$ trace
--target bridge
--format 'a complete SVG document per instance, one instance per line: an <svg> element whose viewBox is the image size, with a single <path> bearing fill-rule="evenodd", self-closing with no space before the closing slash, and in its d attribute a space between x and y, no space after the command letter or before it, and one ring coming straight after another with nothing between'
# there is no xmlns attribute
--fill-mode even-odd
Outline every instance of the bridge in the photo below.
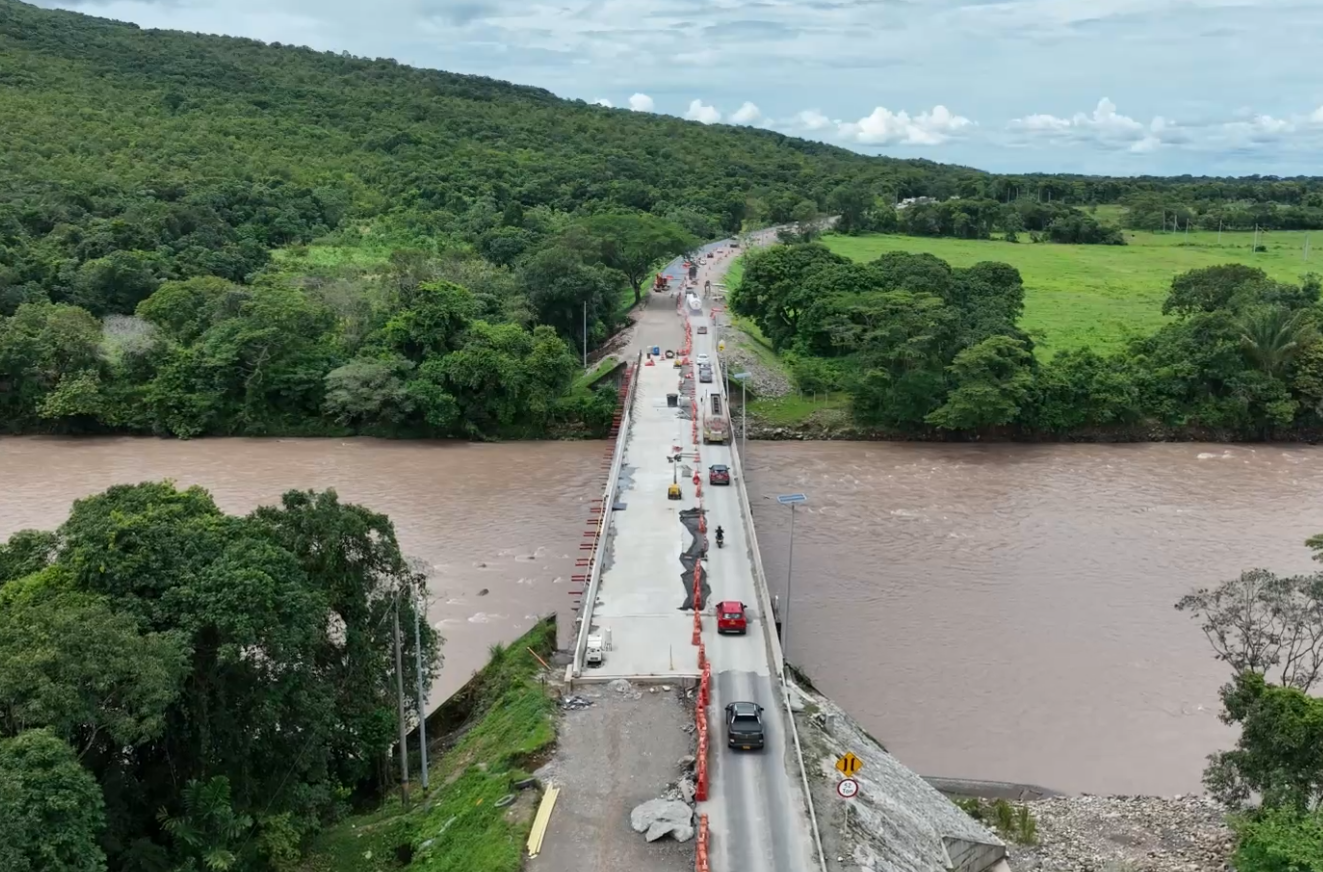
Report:
<svg viewBox="0 0 1323 872"><path fill-rule="evenodd" d="M729 409L709 299L702 297L705 268L695 282L702 306L694 313L682 289L671 306L639 324L637 342L650 351L655 344L663 355L640 352L630 368L596 534L585 574L570 681L694 682L698 743L698 869L719 872L798 872L826 868L800 744L784 682L784 663L733 428L728 428L725 444L704 444L703 413L716 393L727 416ZM763 705L767 743L762 753L726 751L724 736L724 706L739 700ZM748 635L718 637L713 604L726 600L746 603ZM600 666L584 663L590 636L602 639L607 650ZM725 464L733 474L730 486L709 486L708 466ZM702 354L711 362L712 382L700 382L697 361ZM725 529L725 548L707 547L717 524ZM732 257L730 250L713 249L710 258ZM668 498L673 483L680 485L680 499Z"/></svg>

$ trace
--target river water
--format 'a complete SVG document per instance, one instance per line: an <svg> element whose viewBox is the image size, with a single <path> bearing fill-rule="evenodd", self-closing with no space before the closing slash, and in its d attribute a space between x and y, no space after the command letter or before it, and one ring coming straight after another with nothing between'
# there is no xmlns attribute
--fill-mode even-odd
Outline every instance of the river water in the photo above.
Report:
<svg viewBox="0 0 1323 872"><path fill-rule="evenodd" d="M1169 794L1197 790L1204 757L1234 738L1217 719L1217 688L1226 678L1194 622L1171 607L1184 592L1259 565L1286 573L1313 569L1302 540L1323 530L1323 448L1168 444L1113 446L966 446L869 443L754 443L748 481L764 558L774 591L785 603L790 512L773 501L777 493L805 492L810 502L795 513L794 587L788 599L788 648L792 659L907 764L927 775L1030 782L1068 791ZM243 513L291 488L327 488L392 516L406 553L424 558L433 568L431 618L447 639L445 669L433 695L451 693L484 661L488 645L514 637L548 610L569 615L567 589L589 505L602 485L602 443L447 444L343 440L106 440L2 439L0 443L0 538L20 528L58 526L73 500L116 483L167 478L208 487L224 510Z"/></svg>

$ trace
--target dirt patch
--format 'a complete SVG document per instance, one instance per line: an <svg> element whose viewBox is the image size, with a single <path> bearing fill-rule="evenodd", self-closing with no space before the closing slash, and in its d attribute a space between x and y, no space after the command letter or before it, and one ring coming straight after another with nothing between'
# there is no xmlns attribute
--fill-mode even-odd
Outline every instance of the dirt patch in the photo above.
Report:
<svg viewBox="0 0 1323 872"><path fill-rule="evenodd" d="M527 861L528 872L692 872L695 860L693 839L682 844L666 838L650 844L630 828L630 813L635 806L662 795L682 774L681 757L693 754L692 715L679 684L637 688L639 695L613 693L606 685L590 685L574 692L593 704L565 711L560 719L557 752L536 774L542 781L562 788L539 857Z"/></svg>

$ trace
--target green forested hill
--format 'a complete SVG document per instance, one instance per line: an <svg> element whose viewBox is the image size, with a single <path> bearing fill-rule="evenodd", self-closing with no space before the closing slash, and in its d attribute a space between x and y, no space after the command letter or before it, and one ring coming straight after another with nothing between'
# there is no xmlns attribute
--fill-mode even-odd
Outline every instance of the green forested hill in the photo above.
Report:
<svg viewBox="0 0 1323 872"><path fill-rule="evenodd" d="M348 215L405 214L433 223L465 212L479 196L565 210L620 205L660 212L682 206L699 208L735 230L751 193L785 212L806 197L823 197L841 181L888 177L914 187L935 176L977 176L976 172L932 164L862 157L848 151L753 129L705 126L672 118L567 102L537 88L247 40L163 32L0 0L0 111L6 119L6 148L0 160L0 196L9 201L57 193L94 213L109 213L116 193L127 201L176 201L219 189L219 199L233 199L239 186L254 186L290 213L286 222L263 222L262 242L283 244Z"/></svg>
<svg viewBox="0 0 1323 872"><path fill-rule="evenodd" d="M531 435L610 420L609 397L571 396L585 308L593 346L618 324L622 288L640 283L650 264L752 221L781 221L825 208L836 189L863 184L923 192L938 178L949 187L982 176L974 170L876 158L752 129L716 127L562 100L541 89L248 40L163 32L0 0L0 108L5 141L0 153L0 432L142 432L179 435L368 432L437 436ZM369 238L376 248L371 268L316 263L301 256L302 245L330 235L354 246ZM283 247L294 255L273 263L272 252Z"/></svg>

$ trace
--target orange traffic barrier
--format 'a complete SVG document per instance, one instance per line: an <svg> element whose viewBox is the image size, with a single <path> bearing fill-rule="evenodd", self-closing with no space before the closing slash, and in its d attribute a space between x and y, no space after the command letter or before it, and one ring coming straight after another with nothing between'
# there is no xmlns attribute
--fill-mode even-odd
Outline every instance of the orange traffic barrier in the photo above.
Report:
<svg viewBox="0 0 1323 872"><path fill-rule="evenodd" d="M695 872L710 872L709 860L710 844L710 836L708 815L704 813L699 816L699 821Z"/></svg>
<svg viewBox="0 0 1323 872"><path fill-rule="evenodd" d="M696 646L701 645L701 620L699 612L696 608L694 614L694 626L692 636L692 644Z"/></svg>
<svg viewBox="0 0 1323 872"><path fill-rule="evenodd" d="M700 514L699 519L699 533L706 533L706 527L705 514Z"/></svg>

